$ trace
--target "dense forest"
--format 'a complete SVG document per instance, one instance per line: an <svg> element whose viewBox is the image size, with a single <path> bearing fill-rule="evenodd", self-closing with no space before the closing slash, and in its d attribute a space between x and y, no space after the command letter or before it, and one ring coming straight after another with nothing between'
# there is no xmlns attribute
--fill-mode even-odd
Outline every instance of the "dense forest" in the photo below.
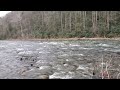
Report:
<svg viewBox="0 0 120 90"><path fill-rule="evenodd" d="M73 37L82 38L84 37L89 38L100 37L107 38L116 37L120 37L120 12L118 11L11 11L13 12L9 13L5 16L6 17L0 18L0 39L26 39L31 38L29 39L40 38L75 38Z"/></svg>

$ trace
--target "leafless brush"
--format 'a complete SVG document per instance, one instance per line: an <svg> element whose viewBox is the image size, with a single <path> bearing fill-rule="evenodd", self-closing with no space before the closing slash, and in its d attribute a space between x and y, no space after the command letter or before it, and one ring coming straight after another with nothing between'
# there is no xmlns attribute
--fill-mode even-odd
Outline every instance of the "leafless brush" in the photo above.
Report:
<svg viewBox="0 0 120 90"><path fill-rule="evenodd" d="M101 71L102 75L102 79L104 79L104 72L103 67L104 63L103 58L103 54L101 59L102 61L101 65L102 63L102 67Z"/></svg>
<svg viewBox="0 0 120 90"><path fill-rule="evenodd" d="M120 72L119 74L118 72L117 79L119 79Z"/></svg>
<svg viewBox="0 0 120 90"><path fill-rule="evenodd" d="M109 79L110 79L110 75L108 69L110 66L112 60L111 55L109 61L106 61L106 70L108 78Z"/></svg>

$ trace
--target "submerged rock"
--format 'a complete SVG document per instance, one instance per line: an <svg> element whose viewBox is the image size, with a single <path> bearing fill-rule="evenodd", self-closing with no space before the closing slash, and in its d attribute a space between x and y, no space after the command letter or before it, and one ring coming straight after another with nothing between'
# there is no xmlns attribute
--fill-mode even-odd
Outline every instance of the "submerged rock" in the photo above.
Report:
<svg viewBox="0 0 120 90"><path fill-rule="evenodd" d="M22 74L21 75L25 77L32 78L37 78L35 77L39 78L45 78L45 75L47 79L47 75L48 76L53 74L52 68L49 66L42 66L38 68L33 68L29 70L22 72ZM42 76L41 77L41 75L42 75ZM39 76L40 77L38 77L38 76Z"/></svg>
<svg viewBox="0 0 120 90"><path fill-rule="evenodd" d="M40 76L36 77L36 79L49 79L49 75L38 75Z"/></svg>

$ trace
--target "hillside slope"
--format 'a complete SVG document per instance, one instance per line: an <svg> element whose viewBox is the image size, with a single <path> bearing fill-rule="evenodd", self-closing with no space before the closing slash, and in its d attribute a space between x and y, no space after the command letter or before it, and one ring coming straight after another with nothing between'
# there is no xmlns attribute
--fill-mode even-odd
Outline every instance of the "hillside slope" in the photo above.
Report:
<svg viewBox="0 0 120 90"><path fill-rule="evenodd" d="M118 11L12 11L12 12L7 14L5 17L1 18L0 19L0 39L9 39L14 38L12 39L29 38L70 38L79 37L77 38L86 37L92 38L97 37L119 37L120 35L120 22L119 24L120 18L120 12Z"/></svg>

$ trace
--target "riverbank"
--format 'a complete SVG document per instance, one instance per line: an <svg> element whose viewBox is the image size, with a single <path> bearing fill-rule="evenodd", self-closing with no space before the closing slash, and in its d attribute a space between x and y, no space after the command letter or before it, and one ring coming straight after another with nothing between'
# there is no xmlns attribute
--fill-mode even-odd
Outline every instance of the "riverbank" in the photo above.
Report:
<svg viewBox="0 0 120 90"><path fill-rule="evenodd" d="M18 40L27 41L25 40L34 41L40 41L38 40L42 41L40 40L44 41L48 40L52 41L56 41L60 40L58 41L65 40L120 40L120 38L55 38L45 39L41 39L35 38L33 39L8 39L6 40L15 41L20 41Z"/></svg>

